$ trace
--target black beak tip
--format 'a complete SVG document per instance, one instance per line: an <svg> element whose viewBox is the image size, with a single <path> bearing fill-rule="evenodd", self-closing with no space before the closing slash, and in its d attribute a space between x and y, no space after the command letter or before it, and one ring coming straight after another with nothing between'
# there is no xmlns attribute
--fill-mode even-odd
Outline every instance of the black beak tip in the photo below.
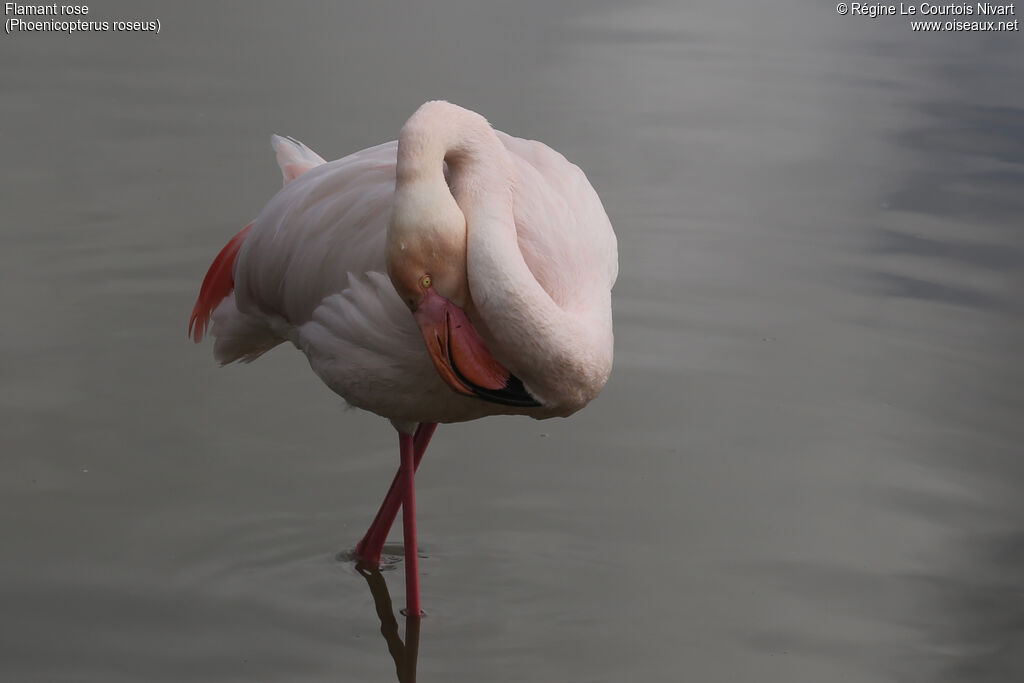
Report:
<svg viewBox="0 0 1024 683"><path fill-rule="evenodd" d="M510 374L505 386L500 389L495 390L483 388L470 383L468 385L477 396L485 400L499 404L520 407L539 407L543 405L530 395L519 378L514 375Z"/></svg>

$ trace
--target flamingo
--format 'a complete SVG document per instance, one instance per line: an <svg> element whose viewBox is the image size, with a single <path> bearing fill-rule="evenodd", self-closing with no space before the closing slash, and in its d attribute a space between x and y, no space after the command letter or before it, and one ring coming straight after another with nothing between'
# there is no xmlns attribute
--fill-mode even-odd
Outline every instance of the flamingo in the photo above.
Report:
<svg viewBox="0 0 1024 683"><path fill-rule="evenodd" d="M203 282L189 322L189 334L197 344L208 330L215 336L214 358L222 364L252 360L286 340L305 354L314 373L349 404L389 419L399 435L400 467L377 514L355 551L361 567L378 568L384 543L401 507L403 516L407 616L421 616L416 533L414 475L438 423L454 423L497 414L527 415L539 419L570 416L596 397L610 376L613 354L611 291L617 275L617 242L601 200L581 170L547 145L498 132L479 114L442 100L424 103L403 125L397 139L329 163L296 139L271 136L285 184L250 224L235 235L215 258Z"/></svg>

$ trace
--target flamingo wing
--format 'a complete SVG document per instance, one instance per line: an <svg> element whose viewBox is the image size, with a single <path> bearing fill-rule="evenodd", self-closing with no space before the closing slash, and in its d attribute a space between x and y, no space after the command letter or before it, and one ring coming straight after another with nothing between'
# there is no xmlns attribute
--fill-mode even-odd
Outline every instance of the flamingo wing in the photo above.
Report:
<svg viewBox="0 0 1024 683"><path fill-rule="evenodd" d="M314 152L301 142L290 137L286 138L275 134L271 136L271 142L277 156L277 160L283 176L283 181L285 185L314 167L327 163L324 159Z"/></svg>
<svg viewBox="0 0 1024 683"><path fill-rule="evenodd" d="M470 419L497 411L493 406L452 392L436 373L414 320L386 275L385 238L395 184L396 142L392 141L331 162L317 163L320 157L296 140L273 138L285 184L259 214L247 234L240 236L230 270L220 263L220 273L230 272L231 282L220 281L220 289L231 291L212 312L215 358L222 363L253 359L286 339L304 352L317 376L352 405L397 418L428 415L436 421ZM598 197L580 170L544 144L499 134L518 171L515 200L516 224L524 257L538 280L558 304L566 308L583 307L594 291L606 296L614 277L614 236Z"/></svg>
<svg viewBox="0 0 1024 683"><path fill-rule="evenodd" d="M498 136L510 154L517 174L514 190L514 210L519 247L533 275L557 304L565 310L582 310L594 305L593 296L607 297L617 276L617 243L612 227L600 199L582 170L557 151L538 141L521 139L499 132Z"/></svg>

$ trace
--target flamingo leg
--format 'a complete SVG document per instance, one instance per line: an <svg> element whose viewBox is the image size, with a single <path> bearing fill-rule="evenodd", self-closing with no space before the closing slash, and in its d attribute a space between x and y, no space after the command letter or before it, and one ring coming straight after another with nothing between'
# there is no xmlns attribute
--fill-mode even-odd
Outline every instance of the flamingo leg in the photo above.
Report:
<svg viewBox="0 0 1024 683"><path fill-rule="evenodd" d="M419 617L422 613L420 599L415 508L415 459L414 436L400 433L401 467L401 487L403 495L402 502L407 604L406 615L410 617Z"/></svg>
<svg viewBox="0 0 1024 683"><path fill-rule="evenodd" d="M373 569L379 568L384 544L397 516L398 511L403 502L403 492L401 488L401 469L399 469L369 529L355 548L361 566ZM414 462L414 471L419 465L437 425L436 423L420 423L413 438Z"/></svg>

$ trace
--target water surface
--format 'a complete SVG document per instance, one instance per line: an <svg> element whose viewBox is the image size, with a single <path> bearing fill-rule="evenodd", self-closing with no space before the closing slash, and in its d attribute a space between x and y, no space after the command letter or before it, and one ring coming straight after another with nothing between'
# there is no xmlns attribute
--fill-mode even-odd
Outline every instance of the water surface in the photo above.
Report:
<svg viewBox="0 0 1024 683"><path fill-rule="evenodd" d="M1024 473L1020 352L1024 345L1024 55L1020 34L914 34L902 18L839 17L832 6L794 0L753 10L737 3L513 3L498 9L451 1L410 9L395 3L94 3L96 19L161 19L161 35L6 35L1 38L0 327L0 534L0 678L22 681L388 681L396 676L368 581L336 555L350 549L369 522L397 464L395 435L385 420L344 408L293 349L281 347L251 366L215 368L209 347L187 343L184 326L204 271L219 247L257 212L280 184L267 136L293 134L329 159L391 138L419 103L440 96L482 112L501 130L546 141L586 169L619 233L621 275L615 291L616 368L602 397L569 421L498 418L440 429L418 478L424 620L418 642L419 681L1010 681L1024 677ZM401 570L383 573L396 605L404 601Z"/></svg>

